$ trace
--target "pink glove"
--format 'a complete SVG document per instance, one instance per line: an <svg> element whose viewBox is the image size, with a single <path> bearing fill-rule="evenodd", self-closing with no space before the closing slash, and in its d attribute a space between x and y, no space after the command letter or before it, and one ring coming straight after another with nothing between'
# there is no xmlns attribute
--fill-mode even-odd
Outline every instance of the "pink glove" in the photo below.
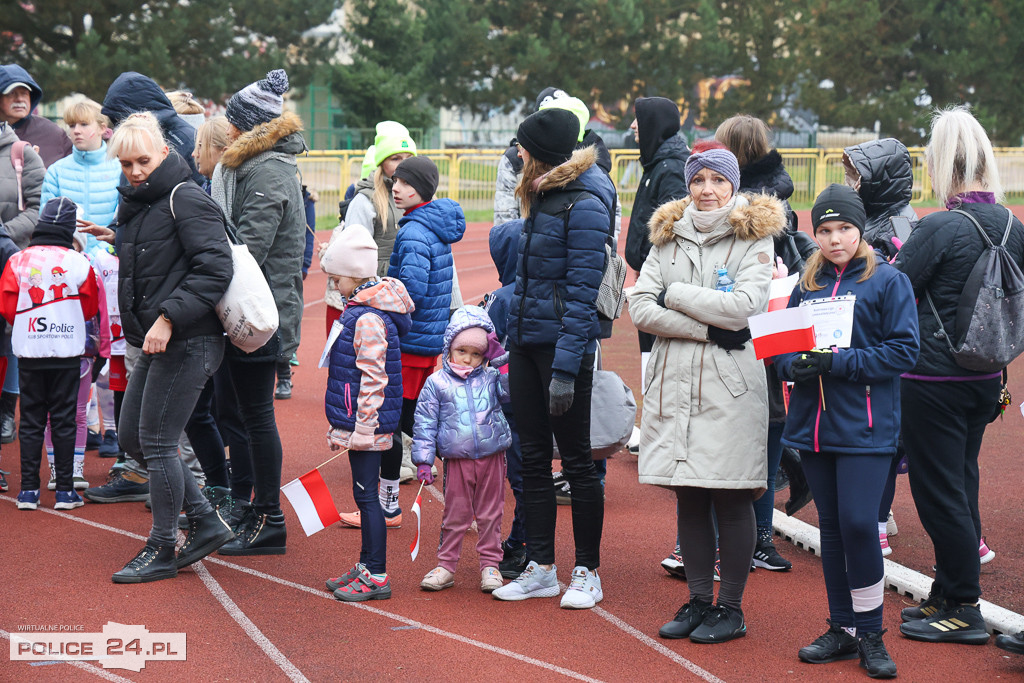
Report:
<svg viewBox="0 0 1024 683"><path fill-rule="evenodd" d="M489 360L489 361L504 355L506 351L500 342L497 336L494 332L489 332L487 336L488 342L488 347L484 355L485 359Z"/></svg>
<svg viewBox="0 0 1024 683"><path fill-rule="evenodd" d="M352 451L372 451L375 444L375 434L363 434L355 431L351 433L349 440L349 449Z"/></svg>
<svg viewBox="0 0 1024 683"><path fill-rule="evenodd" d="M784 263L782 257L777 256L775 270L774 279L782 279L788 277L789 274L788 269Z"/></svg>
<svg viewBox="0 0 1024 683"><path fill-rule="evenodd" d="M431 466L426 464L421 464L417 466L417 471L416 476L417 480L421 481L427 484L432 484L434 480L434 476L431 469Z"/></svg>

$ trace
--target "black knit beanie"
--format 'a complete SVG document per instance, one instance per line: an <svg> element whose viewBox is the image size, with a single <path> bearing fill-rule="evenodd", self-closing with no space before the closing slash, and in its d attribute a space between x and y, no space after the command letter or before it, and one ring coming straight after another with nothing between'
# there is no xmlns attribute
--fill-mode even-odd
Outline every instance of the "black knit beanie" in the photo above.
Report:
<svg viewBox="0 0 1024 683"><path fill-rule="evenodd" d="M861 197L854 189L848 186L833 183L823 190L816 200L811 212L813 230L815 234L821 224L828 221L844 221L853 225L863 234L866 218L866 214Z"/></svg>
<svg viewBox="0 0 1024 683"><path fill-rule="evenodd" d="M544 163L554 166L560 165L568 160L575 149L578 139L580 123L576 115L567 110L556 108L549 108L537 112L526 118L520 125L517 132L517 141L531 156Z"/></svg>
<svg viewBox="0 0 1024 683"><path fill-rule="evenodd" d="M48 245L72 248L74 234L76 229L77 205L70 199L66 197L55 197L47 202L40 213L39 218L32 235L30 246L41 245Z"/></svg>
<svg viewBox="0 0 1024 683"><path fill-rule="evenodd" d="M438 186L439 180L439 173L437 167L429 157L423 156L414 156L406 159L399 164L394 173L393 178L401 178L415 189L424 202L431 201Z"/></svg>

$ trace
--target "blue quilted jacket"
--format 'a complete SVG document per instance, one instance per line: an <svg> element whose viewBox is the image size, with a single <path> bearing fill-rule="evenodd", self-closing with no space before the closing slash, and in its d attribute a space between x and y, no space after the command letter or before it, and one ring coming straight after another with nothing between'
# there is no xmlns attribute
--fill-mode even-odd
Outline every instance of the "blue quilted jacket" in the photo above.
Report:
<svg viewBox="0 0 1024 683"><path fill-rule="evenodd" d="M511 431L499 404L509 401L508 376L485 364L475 368L465 380L450 371L449 350L451 342L458 333L469 327L480 327L492 333L493 326L486 312L478 306L464 306L455 312L445 332L442 355L442 368L429 377L417 401L411 458L415 464L433 464L436 456L448 458L480 459L506 450L511 445Z"/></svg>
<svg viewBox="0 0 1024 683"><path fill-rule="evenodd" d="M437 199L414 209L399 220L400 227L389 262L388 276L399 279L406 287L415 305L412 315L412 327L408 334L402 337L402 352L425 356L437 356L441 351L451 306L453 263L451 245L462 239L466 226L463 211L457 203L448 199Z"/></svg>
<svg viewBox="0 0 1024 683"><path fill-rule="evenodd" d="M107 159L107 146L105 141L98 150L89 151L73 150L72 154L57 161L47 169L42 188L41 206L54 197L64 196L72 199L82 211L79 217L106 227L115 219L120 196L117 189L121 175L120 163L115 159ZM88 240L90 249L97 240L90 235Z"/></svg>

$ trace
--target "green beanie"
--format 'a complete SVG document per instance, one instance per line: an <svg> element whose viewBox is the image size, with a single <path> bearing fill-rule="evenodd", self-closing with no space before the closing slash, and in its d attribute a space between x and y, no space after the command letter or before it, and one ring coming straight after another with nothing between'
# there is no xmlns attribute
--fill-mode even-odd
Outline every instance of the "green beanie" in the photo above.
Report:
<svg viewBox="0 0 1024 683"><path fill-rule="evenodd" d="M415 143L412 139L407 128L403 125L394 121L383 121L376 124L376 137L374 143L374 164L379 167L382 162L392 155L399 153L409 153L416 156L417 151Z"/></svg>
<svg viewBox="0 0 1024 683"><path fill-rule="evenodd" d="M585 129L590 120L590 113L588 108L584 102L578 98L574 97L564 97L551 100L540 107L540 109L556 108L567 110L576 115L580 123L578 142L583 140L585 133Z"/></svg>
<svg viewBox="0 0 1024 683"><path fill-rule="evenodd" d="M360 174L360 179L364 179L370 176L374 171L376 167L375 162L375 146L371 145L366 151L362 163Z"/></svg>

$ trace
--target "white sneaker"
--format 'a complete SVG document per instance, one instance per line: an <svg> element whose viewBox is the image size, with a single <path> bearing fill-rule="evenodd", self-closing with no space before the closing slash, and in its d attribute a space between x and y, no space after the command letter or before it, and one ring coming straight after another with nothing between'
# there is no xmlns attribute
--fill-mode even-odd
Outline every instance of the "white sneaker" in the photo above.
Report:
<svg viewBox="0 0 1024 683"><path fill-rule="evenodd" d="M893 512L890 510L887 517L886 526L886 530L887 536L894 536L898 534L898 528L894 518Z"/></svg>
<svg viewBox="0 0 1024 683"><path fill-rule="evenodd" d="M641 434L639 427L634 426L629 439L626 445L626 447L630 453L635 454L639 453L640 438Z"/></svg>
<svg viewBox="0 0 1024 683"><path fill-rule="evenodd" d="M560 591L557 581L557 567L553 564L551 569L546 571L534 561L530 561L526 568L516 579L502 587L493 591L492 596L497 599L507 601L515 601L541 597L556 597Z"/></svg>
<svg viewBox="0 0 1024 683"><path fill-rule="evenodd" d="M561 600L560 607L568 609L587 609L592 608L603 599L600 578L595 571L590 571L582 566L578 566L573 569L571 582Z"/></svg>
<svg viewBox="0 0 1024 683"><path fill-rule="evenodd" d="M57 478L54 464L49 464L50 474L50 478L47 485L47 490L53 491L56 490L56 486Z"/></svg>
<svg viewBox="0 0 1024 683"><path fill-rule="evenodd" d="M84 476L84 462L75 461L73 465L73 487L77 490L83 490L89 488L89 483Z"/></svg>

